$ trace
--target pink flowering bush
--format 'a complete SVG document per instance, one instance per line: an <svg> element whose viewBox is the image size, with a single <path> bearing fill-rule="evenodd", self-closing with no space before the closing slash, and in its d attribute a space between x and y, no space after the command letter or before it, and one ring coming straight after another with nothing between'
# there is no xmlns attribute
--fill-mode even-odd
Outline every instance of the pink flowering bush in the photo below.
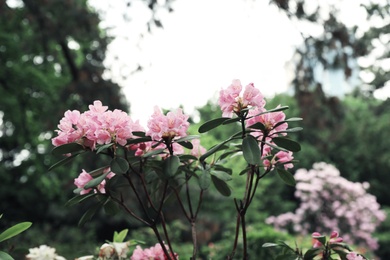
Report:
<svg viewBox="0 0 390 260"><path fill-rule="evenodd" d="M340 230L343 234L344 241L373 250L377 248L378 244L376 239L372 237L373 232L385 218L385 212L380 210L380 206L377 202L375 197L367 192L368 183L354 183L347 180L340 176L340 172L333 166L325 163L316 163L311 170L300 169L296 171L295 178L297 182L295 196L299 199L301 203L294 213L290 212L277 216L272 216L267 219L267 223L274 225L274 227L280 230L285 230L292 226L293 231L303 234L308 234L312 230L317 230L320 232L328 232L331 230Z"/></svg>
<svg viewBox="0 0 390 260"><path fill-rule="evenodd" d="M196 224L204 195L212 184L223 196L231 196L231 189L227 182L234 178L246 178L246 187L242 197L234 199L234 206L237 212L235 233L231 251L226 257L232 260L239 244L237 240L242 239L244 257L248 258L246 235L246 225L245 216L253 200L261 179L273 172L289 185L295 185L294 176L287 170L293 167L293 153L300 151L300 145L286 136L302 129L299 127L289 128L289 124L302 119L296 118L286 119L284 112L289 107L279 106L270 110L265 109L266 101L260 91L250 82L241 94L243 88L239 80L234 80L227 88L220 91L219 103L223 117L211 120L201 125L198 131L201 135L217 127L228 128L234 124L240 126L241 130L227 139L206 149L201 145L200 136L188 134L189 125L188 116L180 109L163 114L160 108L155 107L154 112L147 122L146 129L124 112L119 110L110 110L99 101L95 101L85 112L67 110L58 125L57 136L52 139L54 155L65 156L62 160L53 165L51 170L87 153L93 153L96 157L103 156L110 159L108 165L103 160L101 168L93 170L83 170L74 181L77 196L69 201L70 205L88 200L95 203L80 220L81 224L88 220L100 207L113 214L121 210L130 217L152 229L159 244L147 249L136 248L131 259L179 259L172 246L165 217L165 204L168 196L174 199L189 226L192 236L193 250L192 257L196 259L198 245ZM223 165L227 158L240 154L247 165L240 173L232 176L232 170ZM131 200L126 196L130 191L133 195ZM107 253L111 252L111 247L107 246Z"/></svg>

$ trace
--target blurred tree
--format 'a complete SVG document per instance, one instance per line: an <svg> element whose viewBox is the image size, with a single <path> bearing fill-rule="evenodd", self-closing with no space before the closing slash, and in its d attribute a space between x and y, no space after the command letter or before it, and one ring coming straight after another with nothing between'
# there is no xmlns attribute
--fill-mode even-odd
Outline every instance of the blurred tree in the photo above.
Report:
<svg viewBox="0 0 390 260"><path fill-rule="evenodd" d="M111 39L99 26L99 15L88 5L86 0L16 0L12 1L0 0L0 173L0 209L5 215L2 225L9 226L9 222L14 223L25 219L34 222L33 228L41 223L45 223L45 230L40 233L60 234L54 231L70 222L74 226L81 214L65 214L64 203L69 197L73 187L72 180L81 169L80 165L74 165L48 173L48 167L57 160L50 155L51 144L50 140L59 121L67 109L76 109L83 110L97 98L111 109L129 110L129 106L118 85L103 77L106 48ZM144 1L152 9L157 1ZM86 164L96 164L101 163L85 158Z"/></svg>
<svg viewBox="0 0 390 260"><path fill-rule="evenodd" d="M47 203L43 202L63 193L57 176L53 174L46 174L48 166L51 162L49 155L50 139L59 120L66 109L81 109L98 98L111 107L128 110L128 106L120 90L119 86L102 78L104 54L109 40L98 27L99 20L97 14L90 11L85 1L27 1L17 2L19 6L10 8L7 1L0 1L0 26L1 38L0 49L1 53L0 90L1 135L0 140L2 169L1 182L4 186L1 190L1 209L12 215L19 214L21 208L30 210L29 218L42 214ZM43 203L36 203L40 199ZM44 207L37 211L37 207Z"/></svg>
<svg viewBox="0 0 390 260"><path fill-rule="evenodd" d="M364 85L363 90L371 93L376 89L384 87L390 79L385 67L390 57L390 47L388 43L390 35L390 1L374 1L360 2L360 13L354 15L366 14L366 20L358 24L351 25L349 17L344 15L348 6L343 6L343 1L334 1L333 4L329 3L300 0L271 0L271 2L284 12L300 30L305 43L296 50L294 87L297 94L303 91L314 90L321 81L316 74L317 69L329 70L343 70L346 80L361 70L371 75L368 79L362 78ZM302 28L309 28L312 30L306 30Z"/></svg>

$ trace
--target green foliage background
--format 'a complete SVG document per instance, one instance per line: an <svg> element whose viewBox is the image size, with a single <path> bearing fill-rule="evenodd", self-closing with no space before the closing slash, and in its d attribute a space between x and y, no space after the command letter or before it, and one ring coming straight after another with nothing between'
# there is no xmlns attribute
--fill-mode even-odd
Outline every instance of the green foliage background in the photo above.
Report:
<svg viewBox="0 0 390 260"><path fill-rule="evenodd" d="M23 258L27 248L47 244L57 248L58 253L70 259L82 255L93 254L97 245L112 237L113 231L131 227L131 236L143 239L150 245L155 244L148 232L133 221L120 216L110 217L101 212L89 223L82 227L77 227L77 222L88 205L81 205L69 208L64 207L65 202L72 197L73 180L83 167L92 169L100 164L89 157L48 173L48 167L59 159L49 154L52 147L50 141L59 120L67 109L85 110L87 105L98 99L111 108L129 111L129 106L117 84L103 78L105 53L110 40L105 31L99 28L100 16L83 0L23 0L20 7L12 8L7 5L7 1L0 2L0 213L4 213L0 226L0 230L22 221L30 221L34 224L27 232L7 242L1 250L13 249L12 253L18 259ZM322 161L333 163L341 172L343 176L352 181L366 181L370 183L370 191L389 212L390 204L389 176L390 162L389 146L390 100L382 101L374 99L370 92L358 90L342 100L327 96L313 76L312 67L302 66L309 63L301 62L296 65L295 96L281 94L268 100L267 107L272 108L280 104L289 106L288 117L302 117L304 130L295 136L302 145L302 151L293 156L299 161L295 168L310 168L314 162ZM262 182L248 218L251 254L266 258L271 256L259 248L262 243L279 239L294 240L290 235L278 233L264 223L265 217L293 210L298 202L293 198L294 189L286 186L275 176L270 176ZM306 1L296 1L296 9L287 1L270 1L288 14L299 19L324 24L325 35L305 41L305 46L314 46L316 51L314 56L310 48L297 52L303 62L317 56L317 61L324 62L322 54L337 40L353 48L354 58L368 55L373 49L372 41L389 32L387 24L382 28L373 28L355 41L342 36L355 34L332 16L325 22L313 14L303 12L300 8ZM222 251L227 251L235 217L233 199L224 197L214 190L209 192L201 218L205 221L199 224L203 245L200 255L207 257ZM230 185L235 189L232 198L244 190L242 179L238 174L246 163L237 157L226 162L233 170L233 180ZM214 130L202 136L202 145L207 148L235 133L237 129L225 130ZM376 253L384 259L390 257L390 238L387 233L390 222L388 219L378 231L381 247ZM172 223L172 227L178 240L183 260L190 240L187 231L180 220ZM222 116L215 100L210 100L206 106L198 108L202 122ZM376 74L375 80L368 83L373 89L382 87L390 75L376 66L365 68ZM365 6L370 17L379 14L386 17L389 9L388 4L384 6L374 5ZM332 69L343 69L348 77L348 66L341 61L346 57L342 55L335 58ZM146 1L152 11L158 1ZM390 54L387 47L381 59L386 59ZM195 135L198 124L194 124L190 132ZM160 21L152 21L156 25L161 25Z"/></svg>

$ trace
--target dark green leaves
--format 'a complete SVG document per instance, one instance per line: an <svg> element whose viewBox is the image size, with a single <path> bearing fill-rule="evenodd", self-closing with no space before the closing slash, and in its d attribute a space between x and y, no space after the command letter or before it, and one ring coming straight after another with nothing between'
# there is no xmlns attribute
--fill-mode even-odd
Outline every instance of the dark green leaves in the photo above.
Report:
<svg viewBox="0 0 390 260"><path fill-rule="evenodd" d="M129 167L129 166L128 162L124 159L120 157L116 157L111 161L110 168L111 166L111 171L115 173L126 173L128 171Z"/></svg>
<svg viewBox="0 0 390 260"><path fill-rule="evenodd" d="M109 172L108 172L104 174L99 176L99 177L93 179L87 183L84 187L84 189L87 189L92 188L97 186L105 179Z"/></svg>
<svg viewBox="0 0 390 260"><path fill-rule="evenodd" d="M69 143L59 146L55 147L52 151L52 154L55 155L62 155L70 153L72 153L84 150L83 146L77 143Z"/></svg>
<svg viewBox="0 0 390 260"><path fill-rule="evenodd" d="M209 188L211 181L211 176L209 172L210 171L204 170L203 169L199 177L199 187L203 190L205 190Z"/></svg>
<svg viewBox="0 0 390 260"><path fill-rule="evenodd" d="M49 170L50 171L60 166L64 165L69 162L73 160L75 157L79 155L77 152L76 154L72 154L72 155L65 158L57 162L50 167Z"/></svg>
<svg viewBox="0 0 390 260"><path fill-rule="evenodd" d="M255 165L259 165L262 163L261 158L261 154L259 146L257 141L253 136L249 135L243 139L242 146L243 155L248 164Z"/></svg>
<svg viewBox="0 0 390 260"><path fill-rule="evenodd" d="M310 248L312 249L308 249L304 255L303 259L306 260L311 260L315 258L315 257L321 253L321 248Z"/></svg>
<svg viewBox="0 0 390 260"><path fill-rule="evenodd" d="M301 150L301 148L300 144L290 139L282 137L275 137L272 139L274 143L278 146L286 149L292 152L297 152Z"/></svg>
<svg viewBox="0 0 390 260"><path fill-rule="evenodd" d="M217 127L225 122L225 121L231 119L229 118L215 118L217 119L210 120L206 122L202 125L199 128L198 132L200 133L204 133Z"/></svg>
<svg viewBox="0 0 390 260"><path fill-rule="evenodd" d="M292 174L289 172L283 169L278 168L277 171L278 175L287 185L294 186L296 185L296 182Z"/></svg>
<svg viewBox="0 0 390 260"><path fill-rule="evenodd" d="M211 175L211 178L214 185L217 190L224 196L229 196L231 195L231 191L229 187L226 182L213 175Z"/></svg>
<svg viewBox="0 0 390 260"><path fill-rule="evenodd" d="M180 165L180 161L179 157L174 155L175 156L171 156L164 160L163 168L163 172L164 176L169 178L170 177L174 176L178 169Z"/></svg>

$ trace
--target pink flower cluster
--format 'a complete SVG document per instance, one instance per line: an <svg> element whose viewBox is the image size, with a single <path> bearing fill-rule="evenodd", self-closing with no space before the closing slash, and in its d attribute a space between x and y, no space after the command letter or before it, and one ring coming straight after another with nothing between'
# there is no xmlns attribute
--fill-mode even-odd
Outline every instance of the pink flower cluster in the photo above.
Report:
<svg viewBox="0 0 390 260"><path fill-rule="evenodd" d="M267 143L274 144L272 138L279 135L284 136L287 134L283 132L288 128L288 124L284 121L286 117L283 111L269 113L265 113L267 110L264 108L257 108L248 112L248 116L249 118L246 122L246 126L249 127L257 123L260 123L264 125L266 133L266 137L265 140ZM271 160L267 159L263 159L263 163L265 167L273 167L277 163L282 163L285 169L293 168L293 164L290 162L294 159L292 152L279 151ZM264 145L263 153L263 157L266 157L270 155L272 150L272 147L268 145ZM263 131L255 131L250 133L258 139L262 140L264 133Z"/></svg>
<svg viewBox="0 0 390 260"><path fill-rule="evenodd" d="M74 179L74 184L75 184L77 188L81 189L80 194L81 195L86 194L93 190L92 188L84 189L85 185L92 180L93 180L93 177L83 169L82 171L76 179ZM96 187L95 192L105 193L105 187L106 181L104 180ZM108 168L103 171L103 174L108 173L106 177L106 179L110 179L115 176L115 173L111 172L110 168Z"/></svg>
<svg viewBox="0 0 390 260"><path fill-rule="evenodd" d="M58 146L69 143L77 142L94 150L97 144L107 144L113 142L123 146L126 145L127 139L134 138L132 132L137 131L144 131L142 126L138 122L133 122L131 118L123 111L115 109L114 111L108 110L108 107L102 105L101 101L94 101L93 105L89 105L89 110L83 113L76 110L70 111L71 110L66 111L58 126L59 130L57 130L58 136L52 139L52 143L54 146Z"/></svg>
<svg viewBox="0 0 390 260"><path fill-rule="evenodd" d="M220 90L220 96L218 102L223 112L223 117L232 117L233 113L239 114L241 110L247 108L248 106L260 108L263 108L266 102L265 103L264 97L259 90L255 88L253 83L251 83L246 86L242 96L240 94L242 90L242 86L240 80L235 79L227 89Z"/></svg>
<svg viewBox="0 0 390 260"><path fill-rule="evenodd" d="M277 229L282 230L291 227L297 232L305 234L314 229L323 232L329 232L329 230L340 230L343 234L344 241L374 250L378 247L377 240L371 236L382 221L383 222L386 216L377 202L375 197L366 191L369 185L366 183L353 183L340 176L340 172L333 166L325 163L315 163L312 170L299 169L294 176L297 182L295 195L301 202L300 206L296 209L295 213L290 212L277 216L273 216L267 219L267 224L273 224Z"/></svg>
<svg viewBox="0 0 390 260"><path fill-rule="evenodd" d="M142 249L141 246L137 245L136 249L134 250L132 255L130 259L133 260L163 260L167 259L164 253L163 249L160 244L156 244L155 246L146 249ZM176 259L179 259L179 257L175 253Z"/></svg>
<svg viewBox="0 0 390 260"><path fill-rule="evenodd" d="M160 141L163 139L168 138L171 140L174 138L179 138L187 136L187 131L189 126L188 117L186 114L185 116L180 108L175 112L169 112L165 116L158 107L155 107L154 112L147 124L149 129L146 134L151 137L155 141Z"/></svg>
<svg viewBox="0 0 390 260"><path fill-rule="evenodd" d="M285 114L281 111L269 113L267 111L264 107L266 103L264 97L258 89L254 87L253 83L248 84L245 89L242 96L240 96L242 89L241 80L235 79L227 89L222 89L220 92L220 96L218 101L224 117L232 117L233 112L239 116L241 109L251 108L248 112L246 123L246 127L249 127L257 123L261 123L265 126L266 137L264 141L273 145L272 138L280 135L285 136L284 131L288 128L288 124L284 122L285 118ZM268 145L264 145L262 154L263 160L263 165L267 168L271 168L278 163L283 164L285 169L293 168L292 160L293 160L292 152L281 151L277 153L269 160L269 156L271 155L272 147ZM250 133L259 140L263 140L264 132L259 130Z"/></svg>

